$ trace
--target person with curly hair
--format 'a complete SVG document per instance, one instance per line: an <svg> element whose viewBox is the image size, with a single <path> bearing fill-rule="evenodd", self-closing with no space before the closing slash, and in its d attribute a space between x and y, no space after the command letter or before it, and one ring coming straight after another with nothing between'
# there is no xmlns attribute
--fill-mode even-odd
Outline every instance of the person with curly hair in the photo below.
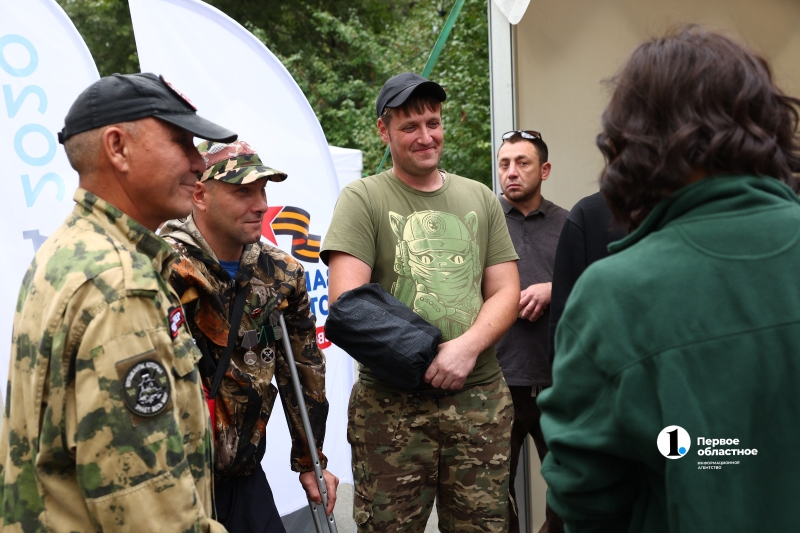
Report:
<svg viewBox="0 0 800 533"><path fill-rule="evenodd" d="M548 503L563 519L569 532L792 531L800 521L800 465L793 460L800 435L800 410L795 398L800 379L800 292L796 290L796 265L800 264L800 202L796 193L800 163L799 100L783 93L774 82L767 60L730 38L693 25L639 45L614 80L615 90L603 116L597 143L607 162L600 179L601 191L617 222L627 225L630 235L610 246L611 256L592 264L576 283L556 332L553 386L540 395L541 425L549 451L541 470L550 489Z"/></svg>

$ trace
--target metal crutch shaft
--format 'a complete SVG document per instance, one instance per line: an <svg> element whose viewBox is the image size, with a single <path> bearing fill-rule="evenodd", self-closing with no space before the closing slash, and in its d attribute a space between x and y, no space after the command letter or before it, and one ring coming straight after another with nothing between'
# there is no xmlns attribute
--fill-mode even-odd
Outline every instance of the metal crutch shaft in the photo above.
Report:
<svg viewBox="0 0 800 533"><path fill-rule="evenodd" d="M282 332L282 341L292 380L294 391L296 396L313 466L322 500L323 512L327 509L327 503L328 499L327 490L318 454L299 379L283 313L279 313L279 322ZM316 504L309 500L311 510L318 533L323 533L319 518L316 509ZM326 515L328 528L331 533L338 533L333 512L329 515Z"/></svg>

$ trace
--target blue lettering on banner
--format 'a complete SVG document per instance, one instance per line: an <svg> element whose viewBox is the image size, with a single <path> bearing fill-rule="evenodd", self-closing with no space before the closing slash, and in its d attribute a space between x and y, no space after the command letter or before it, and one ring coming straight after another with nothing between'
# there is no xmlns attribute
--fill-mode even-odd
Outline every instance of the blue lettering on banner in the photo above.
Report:
<svg viewBox="0 0 800 533"><path fill-rule="evenodd" d="M17 131L14 138L14 150L18 158L28 165L36 167L44 166L52 162L56 155L57 147L55 135L41 124L32 123L23 125ZM31 41L20 35L10 34L0 37L0 69L12 76L22 78L32 75L38 67L39 57L36 48ZM21 88L16 98L14 96L14 88L10 85L3 85L3 96L8 119L14 119L30 96L36 96L38 100L37 110L41 115L47 111L48 99L45 91L37 85L27 85ZM27 207L33 207L46 185L52 182L56 187L55 199L63 201L66 190L65 182L57 173L47 172L32 187L30 175L21 174L22 187ZM13 66L7 61L5 53L8 45L22 45L29 55L27 65L18 68ZM39 135L47 142L47 150L44 155L37 156L27 153L24 146L24 139L30 135ZM32 239L35 249L38 249L36 237L27 237L27 232L23 232L24 239ZM38 236L38 230L34 230Z"/></svg>
<svg viewBox="0 0 800 533"><path fill-rule="evenodd" d="M307 292L311 292L320 288L327 289L329 284L328 277L328 272L327 268L324 276L321 271L322 270L316 269L312 270L306 270L306 284ZM312 276L314 278L313 289L311 280Z"/></svg>
<svg viewBox="0 0 800 533"><path fill-rule="evenodd" d="M56 140L52 133L43 126L38 124L28 124L21 127L17 132L14 139L14 146L17 156L26 163L33 166L43 166L51 162L56 154ZM33 157L26 153L22 144L25 136L32 133L38 133L44 137L48 144L48 150L46 154L40 157Z"/></svg>
<svg viewBox="0 0 800 533"><path fill-rule="evenodd" d="M316 311L317 303L319 303L319 315L327 316L329 312L328 307L328 295L324 295L320 297L311 297L311 313L315 315L317 314Z"/></svg>
<svg viewBox="0 0 800 533"><path fill-rule="evenodd" d="M45 241L49 237L41 235L38 229L33 230L28 230L22 232L23 239L27 240L31 240L34 248L34 253L37 252L40 247Z"/></svg>
<svg viewBox="0 0 800 533"><path fill-rule="evenodd" d="M38 54L33 44L27 39L20 35L13 34L9 34L4 36L0 37L0 68L10 75L16 77L26 77L31 75L38 67ZM27 49L29 56L29 64L22 68L16 68L11 66L6 60L4 55L6 46L10 44L19 44Z"/></svg>
<svg viewBox="0 0 800 533"><path fill-rule="evenodd" d="M62 201L65 194L65 186L63 180L56 173L47 173L38 181L35 187L32 190L29 175L26 174L21 176L26 205L31 208L47 183L54 183L57 188L56 196L57 200Z"/></svg>
<svg viewBox="0 0 800 533"><path fill-rule="evenodd" d="M316 270L315 275L314 285L313 289L315 290L321 286L323 288L327 288L327 285L325 280L322 275L320 270Z"/></svg>
<svg viewBox="0 0 800 533"><path fill-rule="evenodd" d="M29 85L23 88L18 97L14 100L11 85L3 85L3 90L7 113L9 118L14 118L19 111L26 98L30 95L37 95L39 102L37 110L40 114L44 114L47 108L48 102L47 97L42 88L36 85Z"/></svg>

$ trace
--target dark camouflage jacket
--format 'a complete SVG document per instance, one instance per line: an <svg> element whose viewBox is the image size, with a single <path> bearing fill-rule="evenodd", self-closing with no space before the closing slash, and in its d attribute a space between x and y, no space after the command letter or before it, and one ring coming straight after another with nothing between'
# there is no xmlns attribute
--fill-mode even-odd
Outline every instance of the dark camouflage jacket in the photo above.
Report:
<svg viewBox="0 0 800 533"><path fill-rule="evenodd" d="M282 344L267 336L265 330L278 322L272 312L283 310L314 436L324 469L327 462L322 451L328 407L325 390L325 357L316 344L316 322L310 308L303 267L289 255L266 243L256 243L245 247L234 281L224 269L190 217L186 219L168 222L160 233L182 258L174 265L170 282L179 294L186 309L191 331L198 343L204 342L217 362L227 343L230 326L228 318L237 289L248 284L249 294L238 333L236 346L215 402L215 470L221 476L246 475L260 462L265 446L265 427L272 411L276 391L270 380L275 376L286 414L292 440L291 467L298 473L313 470ZM246 331L256 331L259 336L258 344L249 349L256 355L255 363L245 361L247 349L241 345ZM253 417L252 401L254 391L260 399L260 408ZM211 377L204 377L204 382L210 389Z"/></svg>
<svg viewBox="0 0 800 533"><path fill-rule="evenodd" d="M5 531L143 532L148 531L225 531L221 525L211 519L211 440L207 411L195 362L201 357L185 324L178 323L183 311L177 295L166 282L176 255L163 240L111 205L81 188L75 194L76 207L59 229L41 246L23 280L15 314L6 409L0 442L0 530Z"/></svg>

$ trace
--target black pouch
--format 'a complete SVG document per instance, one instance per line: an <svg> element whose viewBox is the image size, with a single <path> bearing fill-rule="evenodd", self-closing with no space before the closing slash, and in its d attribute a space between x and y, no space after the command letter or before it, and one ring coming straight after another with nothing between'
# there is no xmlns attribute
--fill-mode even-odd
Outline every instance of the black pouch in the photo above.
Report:
<svg viewBox="0 0 800 533"><path fill-rule="evenodd" d="M414 390L421 384L425 372L437 354L437 349L442 339L441 331L418 315L413 310L390 294L378 283L369 283L344 293L331 305L325 325L325 333L327 338L350 354L354 359L368 367L375 376L390 385L402 390Z"/></svg>

